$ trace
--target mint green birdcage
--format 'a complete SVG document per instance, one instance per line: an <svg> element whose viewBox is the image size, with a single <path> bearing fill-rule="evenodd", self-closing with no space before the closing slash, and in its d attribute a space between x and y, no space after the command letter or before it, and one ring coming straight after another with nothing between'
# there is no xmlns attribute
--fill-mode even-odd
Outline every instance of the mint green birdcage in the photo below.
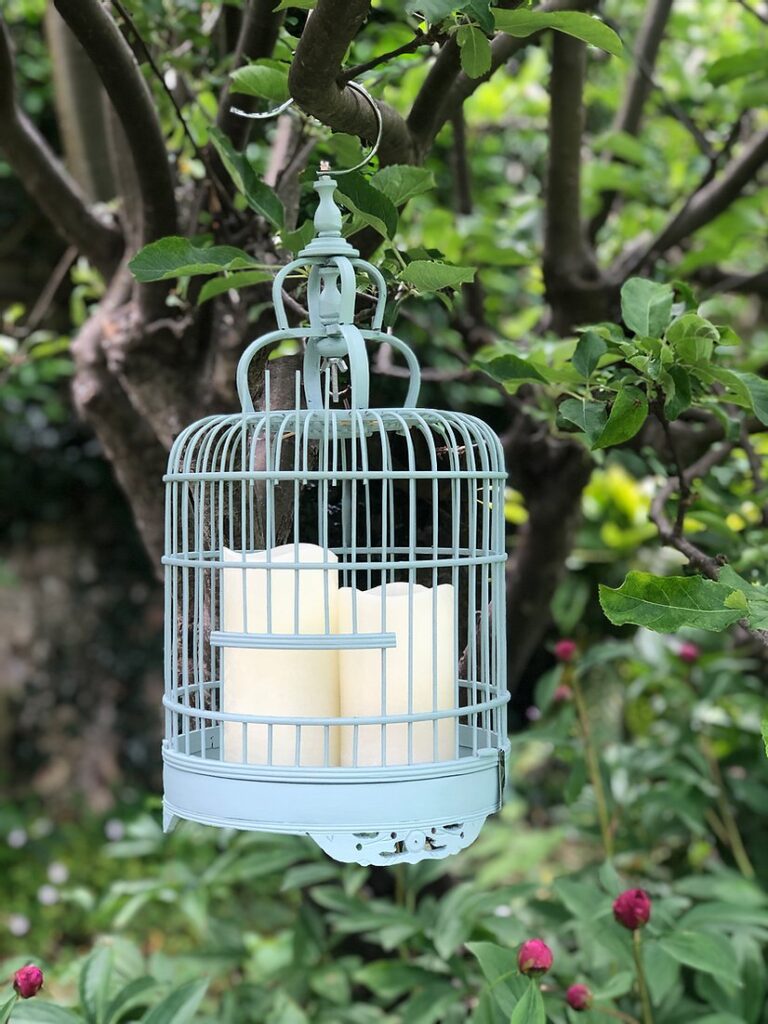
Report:
<svg viewBox="0 0 768 1024"><path fill-rule="evenodd" d="M236 374L241 413L206 417L181 432L170 454L166 480L164 825L169 830L179 818L232 828L310 835L332 857L369 865L447 856L471 843L503 798L506 734L504 461L498 438L485 422L463 413L417 408L420 368L409 346L381 328L387 295L383 276L341 237L341 214L334 201L335 180L322 174L314 186L320 197L313 241L275 277L273 293L278 329L254 341L244 352ZM264 410L255 410L249 388L249 368L256 355L288 339L304 345L303 369L296 374L292 409L272 409L269 368L265 371ZM410 375L402 408L371 407L368 352L382 346L401 354ZM308 326L289 327L283 297L283 283L296 273L307 273ZM359 327L360 279L376 293L369 327Z"/></svg>

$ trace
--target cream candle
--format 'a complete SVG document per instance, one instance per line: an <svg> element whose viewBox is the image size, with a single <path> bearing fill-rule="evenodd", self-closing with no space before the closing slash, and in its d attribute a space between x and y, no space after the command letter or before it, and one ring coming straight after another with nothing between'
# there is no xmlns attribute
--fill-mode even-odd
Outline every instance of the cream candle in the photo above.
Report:
<svg viewBox="0 0 768 1024"><path fill-rule="evenodd" d="M339 633L376 633L384 631L396 634L396 646L383 651L387 671L384 675L381 649L341 650L339 659L341 716L373 716L414 713L453 708L457 705L454 639L454 587L448 584L430 588L406 583L391 583L365 591L343 588L339 591L338 622ZM378 724L358 728L357 755L355 760L353 727L343 726L341 741L341 765L369 766L429 762L435 760L450 760L456 757L456 718L412 723L410 759L408 723L386 725L386 756L382 761L382 729ZM409 706L409 665L412 684L412 699ZM386 696L382 693L385 675ZM433 646L433 635L439 639Z"/></svg>
<svg viewBox="0 0 768 1024"><path fill-rule="evenodd" d="M271 563L338 561L335 555L314 544L286 544L270 550L242 553L224 549L223 562L248 562L248 568L223 568L222 573L222 629L225 633L326 634L336 631L338 580L337 569L264 569L268 554ZM274 717L337 717L339 713L338 650L328 650L231 647L223 646L223 712ZM224 760L269 764L269 726L250 723L247 727L247 752L244 748L244 727L236 722L223 723ZM338 764L338 727L307 726L301 728L299 765L313 766ZM272 726L271 761L272 765L295 765L298 728L292 725Z"/></svg>

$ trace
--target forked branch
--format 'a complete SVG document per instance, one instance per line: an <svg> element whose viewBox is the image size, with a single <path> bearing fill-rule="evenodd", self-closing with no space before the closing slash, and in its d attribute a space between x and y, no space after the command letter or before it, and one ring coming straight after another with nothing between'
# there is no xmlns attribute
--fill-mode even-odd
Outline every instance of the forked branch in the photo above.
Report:
<svg viewBox="0 0 768 1024"><path fill-rule="evenodd" d="M0 17L0 149L20 181L46 216L67 241L92 261L103 274L109 275L118 263L123 246L122 235L114 224L91 209L83 192L32 122L17 104L11 42L7 28Z"/></svg>

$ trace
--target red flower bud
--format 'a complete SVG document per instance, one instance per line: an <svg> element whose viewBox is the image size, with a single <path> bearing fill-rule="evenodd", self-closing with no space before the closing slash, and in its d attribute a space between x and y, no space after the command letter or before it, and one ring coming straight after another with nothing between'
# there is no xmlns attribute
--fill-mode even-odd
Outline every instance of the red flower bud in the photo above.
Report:
<svg viewBox="0 0 768 1024"><path fill-rule="evenodd" d="M689 641L683 641L679 647L678 654L681 660L689 664L693 664L699 659L701 652L697 644Z"/></svg>
<svg viewBox="0 0 768 1024"><path fill-rule="evenodd" d="M574 984L567 989L566 996L566 1000L569 1006L574 1010L578 1012L588 1010L592 1004L592 994L589 988L583 984Z"/></svg>
<svg viewBox="0 0 768 1024"><path fill-rule="evenodd" d="M632 889L622 892L613 903L613 911L616 921L629 930L635 931L647 923L651 915L651 899L643 889Z"/></svg>
<svg viewBox="0 0 768 1024"><path fill-rule="evenodd" d="M576 642L572 639L566 638L562 638L555 643L554 652L557 660L563 662L571 662L578 650Z"/></svg>
<svg viewBox="0 0 768 1024"><path fill-rule="evenodd" d="M565 703L570 701L573 696L573 692L570 686L566 684L561 684L555 689L552 700L556 704Z"/></svg>
<svg viewBox="0 0 768 1024"><path fill-rule="evenodd" d="M43 986L43 973L40 968L31 964L21 968L14 973L13 980L13 987L20 997L24 999L30 998L36 995Z"/></svg>
<svg viewBox="0 0 768 1024"><path fill-rule="evenodd" d="M521 973L528 975L536 975L544 973L551 968L553 961L553 955L549 947L540 939L535 938L528 940L522 944L518 953L518 966Z"/></svg>

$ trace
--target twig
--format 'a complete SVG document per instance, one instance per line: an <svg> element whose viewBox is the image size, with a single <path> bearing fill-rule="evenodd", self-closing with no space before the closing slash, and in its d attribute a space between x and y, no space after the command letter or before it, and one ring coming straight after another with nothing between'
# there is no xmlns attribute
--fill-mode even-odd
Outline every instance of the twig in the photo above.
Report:
<svg viewBox="0 0 768 1024"><path fill-rule="evenodd" d="M206 169L209 179L220 196L228 206L234 208L226 189L212 167L207 153L198 146L180 106L172 90L168 87L162 70L157 63L128 10L120 0L111 0L112 4L118 12L132 34L138 47L146 60L153 74L171 103L185 135L192 147L195 154Z"/></svg>
<svg viewBox="0 0 768 1024"><path fill-rule="evenodd" d="M755 8L745 0L737 0L738 3L748 12L765 25L768 25L768 15L763 14L762 12Z"/></svg>
<svg viewBox="0 0 768 1024"><path fill-rule="evenodd" d="M28 333L32 333L43 319L58 289L78 254L76 246L69 246L56 265L47 282L26 319L24 326Z"/></svg>
<svg viewBox="0 0 768 1024"><path fill-rule="evenodd" d="M735 446L735 442L728 442L712 448L683 472L678 469L679 476L670 477L653 499L649 516L658 529L661 539L675 548L686 556L693 567L711 579L717 580L722 566L725 560L723 556L709 556L684 536L679 514L674 526L666 515L665 508L667 502L674 492L687 487L689 496L691 484L696 478L705 476L713 467L727 458Z"/></svg>
<svg viewBox="0 0 768 1024"><path fill-rule="evenodd" d="M343 85L350 81L390 60L406 54L413 53L423 45L431 45L439 39L438 34L432 32L426 33L421 30L417 29L413 39L397 48L363 63L342 71L338 78L339 83Z"/></svg>
<svg viewBox="0 0 768 1024"><path fill-rule="evenodd" d="M658 256L715 218L729 206L755 177L768 158L768 128L752 135L745 143L737 157L732 158L719 175L712 177L710 167L698 185L652 241L638 246L619 259L610 272L612 279L622 282Z"/></svg>

